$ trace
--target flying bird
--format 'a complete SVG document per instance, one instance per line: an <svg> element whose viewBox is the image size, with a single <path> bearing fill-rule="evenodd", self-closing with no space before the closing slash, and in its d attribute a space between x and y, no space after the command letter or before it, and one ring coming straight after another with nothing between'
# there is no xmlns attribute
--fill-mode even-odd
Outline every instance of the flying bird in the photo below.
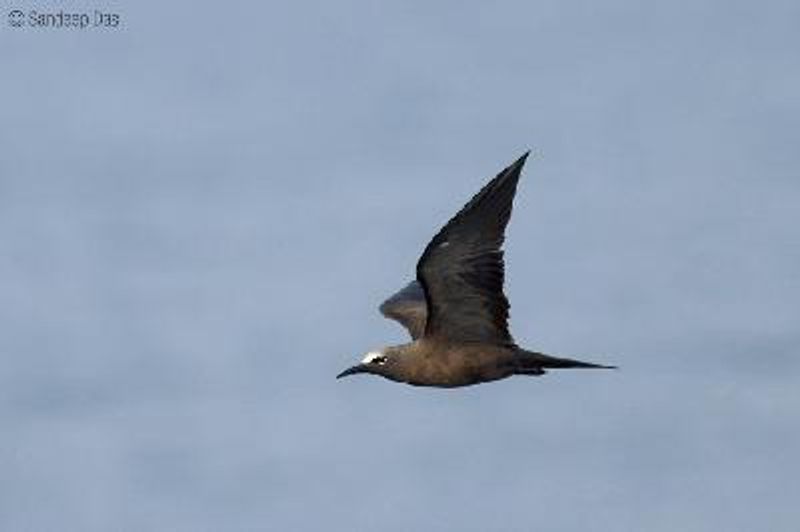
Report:
<svg viewBox="0 0 800 532"><path fill-rule="evenodd" d="M504 276L503 243L520 174L529 152L505 169L481 189L429 242L416 265L416 279L381 304L380 311L385 317L395 320L407 329L412 339L409 343L368 352L361 362L340 373L337 378L358 374L371 374L415 386L458 387L493 381L516 375L541 376L550 368L615 368L608 366L552 356L524 349L516 345L508 329L509 303L503 291Z"/></svg>

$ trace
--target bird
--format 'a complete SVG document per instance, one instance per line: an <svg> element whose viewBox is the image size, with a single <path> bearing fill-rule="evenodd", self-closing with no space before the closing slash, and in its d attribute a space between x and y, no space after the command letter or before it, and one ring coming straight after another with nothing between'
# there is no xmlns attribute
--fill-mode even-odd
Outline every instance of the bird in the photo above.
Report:
<svg viewBox="0 0 800 532"><path fill-rule="evenodd" d="M510 334L508 323L510 305L504 293L504 240L521 171L530 153L526 151L522 156L492 179L453 217L436 234L426 246L416 265L416 278L381 304L379 310L385 317L396 321L406 328L412 342L369 351L359 363L339 373L337 379L358 374L381 376L392 381L417 386L453 388L495 381L516 375L542 376L550 369L579 368L615 369L616 367L549 355L519 347Z"/></svg>

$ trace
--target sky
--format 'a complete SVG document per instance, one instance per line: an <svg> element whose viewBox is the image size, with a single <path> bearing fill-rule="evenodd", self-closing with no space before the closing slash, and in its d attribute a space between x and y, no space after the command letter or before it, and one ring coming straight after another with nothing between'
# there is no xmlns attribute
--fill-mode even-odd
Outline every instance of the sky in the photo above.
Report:
<svg viewBox="0 0 800 532"><path fill-rule="evenodd" d="M256 3L19 1L5 4L0 23L0 357L0 529L17 531L406 530L517 531L794 531L800 518L800 376L800 244L800 150L800 6L797 2L679 1L322 2ZM453 390L414 388L375 378L333 379L372 348L406 341L402 328L378 315L379 302L412 279L417 258L430 238L486 181L528 149L533 150L520 183L506 243L511 329L519 345L544 352L621 366L619 371L564 371ZM118 15L117 27L31 27L29 14L61 11ZM13 8L26 15L22 27L10 25Z"/></svg>

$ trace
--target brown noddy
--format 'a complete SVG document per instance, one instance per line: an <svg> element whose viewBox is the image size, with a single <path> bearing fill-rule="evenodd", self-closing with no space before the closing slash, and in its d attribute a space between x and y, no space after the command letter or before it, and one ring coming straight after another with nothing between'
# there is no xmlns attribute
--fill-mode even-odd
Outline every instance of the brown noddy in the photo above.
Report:
<svg viewBox="0 0 800 532"><path fill-rule="evenodd" d="M367 353L360 363L340 373L337 378L361 373L378 375L394 381L420 386L457 387L498 380L514 375L543 375L549 368L615 368L608 366L552 356L518 347L508 330L509 303L503 292L504 266L502 246L520 173L527 157L527 152L483 187L429 242L417 264L416 279L383 303L379 308L383 315L400 323L409 331L413 341L402 345L387 347Z"/></svg>

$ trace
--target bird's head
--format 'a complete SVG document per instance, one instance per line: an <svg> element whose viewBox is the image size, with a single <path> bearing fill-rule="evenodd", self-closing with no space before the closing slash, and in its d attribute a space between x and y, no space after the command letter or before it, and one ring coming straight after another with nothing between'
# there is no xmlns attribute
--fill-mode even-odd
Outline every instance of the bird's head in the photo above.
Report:
<svg viewBox="0 0 800 532"><path fill-rule="evenodd" d="M368 352L363 358L360 363L349 368L337 375L337 379L348 376L361 373L367 373L382 376L389 379L396 380L394 373L398 368L398 364L399 356L390 349L386 348Z"/></svg>

